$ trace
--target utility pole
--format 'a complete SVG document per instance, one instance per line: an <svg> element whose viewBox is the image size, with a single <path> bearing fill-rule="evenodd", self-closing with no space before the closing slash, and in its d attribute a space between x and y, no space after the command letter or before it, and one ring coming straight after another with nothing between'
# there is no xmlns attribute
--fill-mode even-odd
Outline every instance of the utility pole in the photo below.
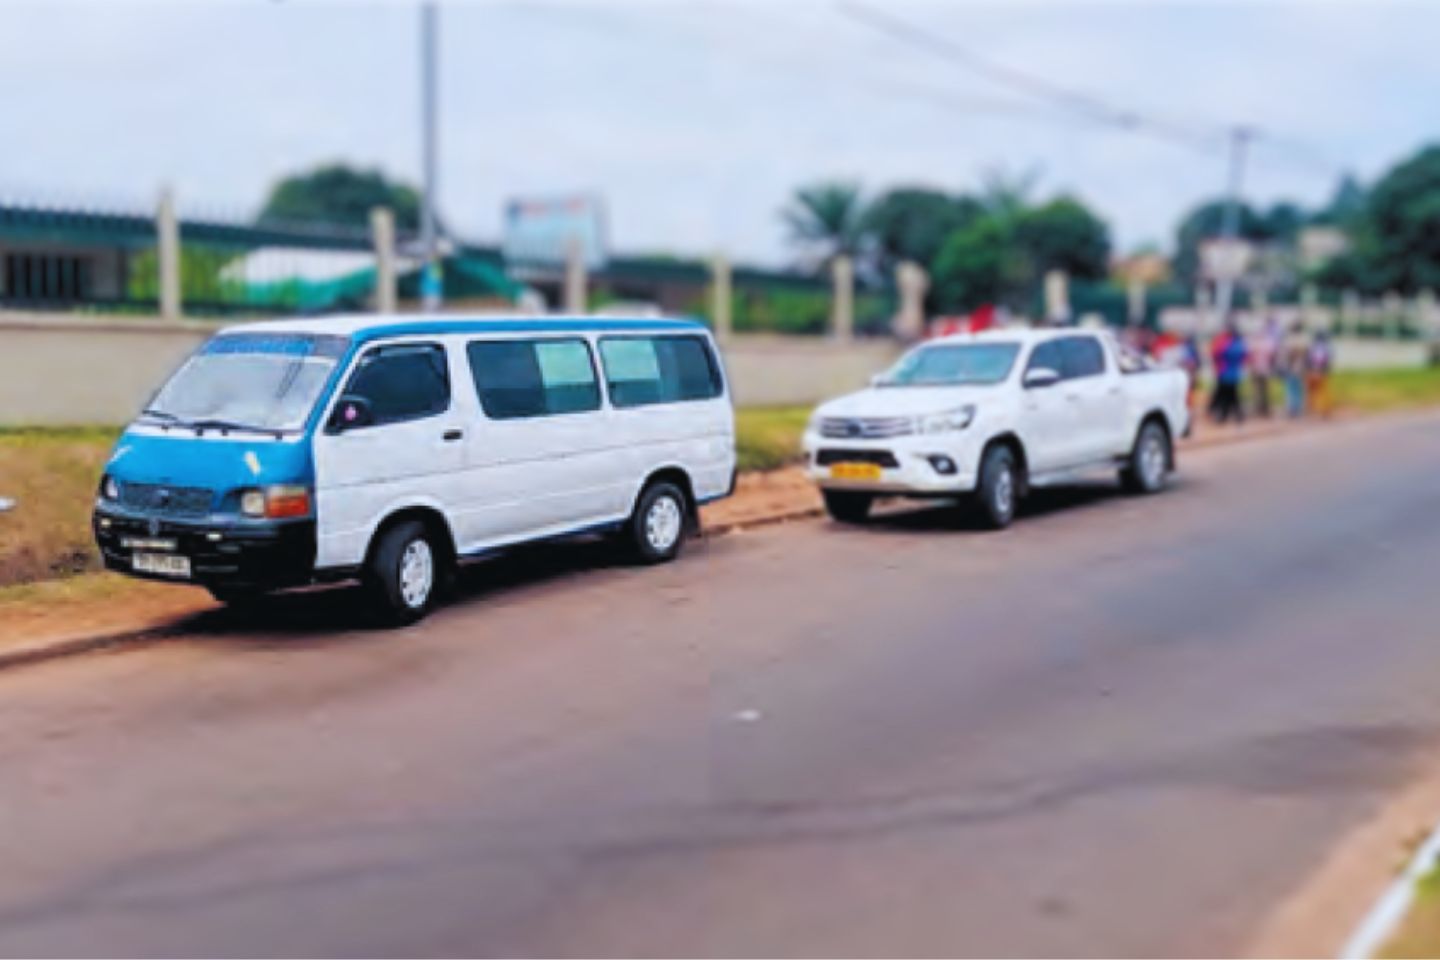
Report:
<svg viewBox="0 0 1440 960"><path fill-rule="evenodd" d="M1230 263L1225 261L1235 253L1233 245L1237 239L1239 230L1240 206L1246 147L1256 132L1254 128L1238 125L1230 129L1230 142L1226 205L1223 214L1221 234L1222 250L1216 297L1216 310L1222 324L1232 308L1235 279Z"/></svg>
<svg viewBox="0 0 1440 960"><path fill-rule="evenodd" d="M421 214L421 242L424 262L420 285L423 310L434 313L439 307L442 293L436 217L437 161L436 153L438 84L437 73L438 12L435 0L425 0L420 9L421 21L422 149L423 176Z"/></svg>

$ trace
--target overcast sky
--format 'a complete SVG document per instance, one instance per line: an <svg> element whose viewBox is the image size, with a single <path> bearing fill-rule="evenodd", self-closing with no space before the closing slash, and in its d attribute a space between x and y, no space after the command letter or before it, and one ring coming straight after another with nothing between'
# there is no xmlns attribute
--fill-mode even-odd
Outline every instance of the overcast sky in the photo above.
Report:
<svg viewBox="0 0 1440 960"><path fill-rule="evenodd" d="M1040 171L1039 193L1074 192L1108 218L1122 249L1151 241L1168 244L1182 212L1224 183L1224 153L1095 125L856 23L828 2L457 3L442 5L440 208L448 224L472 240L497 241L505 197L597 191L608 204L612 245L621 251L730 252L739 259L782 264L790 254L778 212L795 186L826 179L856 180L872 193L897 184L970 190L991 170ZM325 160L344 159L418 180L417 12L413 4L258 0L194 3L0 0L0 197L148 207L162 182L174 183L183 213L252 214L275 177ZM1319 202L1329 195L1342 168L1368 179L1440 133L1440 4L1368 2L886 2L882 8L989 59L1195 130L1251 122L1283 139L1255 147L1246 182L1249 200Z"/></svg>

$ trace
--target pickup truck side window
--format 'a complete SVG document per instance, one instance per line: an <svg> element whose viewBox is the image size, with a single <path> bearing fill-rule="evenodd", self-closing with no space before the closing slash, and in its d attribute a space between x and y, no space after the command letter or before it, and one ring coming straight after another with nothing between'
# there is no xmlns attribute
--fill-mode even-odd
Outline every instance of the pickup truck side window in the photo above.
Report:
<svg viewBox="0 0 1440 960"><path fill-rule="evenodd" d="M1075 336L1062 338L1058 341L1063 359L1062 374L1065 379L1074 379L1104 374L1105 364L1103 348L1094 336Z"/></svg>
<svg viewBox="0 0 1440 960"><path fill-rule="evenodd" d="M1026 367L1027 371L1040 368L1047 368L1053 370L1063 378L1066 374L1060 340L1046 340L1037 345L1032 352Z"/></svg>

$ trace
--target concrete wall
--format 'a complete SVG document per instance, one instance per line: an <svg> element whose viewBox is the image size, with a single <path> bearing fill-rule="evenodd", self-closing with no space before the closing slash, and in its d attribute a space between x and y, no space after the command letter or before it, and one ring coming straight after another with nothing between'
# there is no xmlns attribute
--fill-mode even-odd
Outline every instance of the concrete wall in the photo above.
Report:
<svg viewBox="0 0 1440 960"><path fill-rule="evenodd" d="M121 424L132 417L169 373L217 327L198 323L169 324L144 320L94 320L0 313L0 425ZM891 363L899 349L887 340L843 345L818 338L738 336L723 351L738 404L754 406L810 403L864 385L871 374Z"/></svg>

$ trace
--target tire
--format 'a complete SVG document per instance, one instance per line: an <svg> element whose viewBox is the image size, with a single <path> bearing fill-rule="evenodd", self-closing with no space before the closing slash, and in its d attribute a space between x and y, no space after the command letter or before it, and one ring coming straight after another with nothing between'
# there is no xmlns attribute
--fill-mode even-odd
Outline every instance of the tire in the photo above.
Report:
<svg viewBox="0 0 1440 960"><path fill-rule="evenodd" d="M386 625L402 626L417 622L432 610L445 579L445 555L434 534L421 522L410 520L393 525L381 534L366 564L363 579L378 618Z"/></svg>
<svg viewBox="0 0 1440 960"><path fill-rule="evenodd" d="M657 481L646 487L638 499L634 510L626 525L626 531L630 552L640 563L655 564L672 561L680 552L690 527L688 500L684 492L675 484L667 481Z"/></svg>
<svg viewBox="0 0 1440 960"><path fill-rule="evenodd" d="M865 522L868 517L874 498L873 494L849 491L822 490L826 512L835 520L844 523L857 524Z"/></svg>
<svg viewBox="0 0 1440 960"><path fill-rule="evenodd" d="M1170 436L1163 426L1155 420L1148 420L1142 424L1126 463L1120 472L1120 483L1126 491L1137 494L1153 494L1163 489L1167 483L1173 454Z"/></svg>
<svg viewBox="0 0 1440 960"><path fill-rule="evenodd" d="M994 445L987 449L982 458L975 496L980 518L987 528L997 530L1008 527L1015 517L1020 487L1019 470L1014 453L1007 445Z"/></svg>

